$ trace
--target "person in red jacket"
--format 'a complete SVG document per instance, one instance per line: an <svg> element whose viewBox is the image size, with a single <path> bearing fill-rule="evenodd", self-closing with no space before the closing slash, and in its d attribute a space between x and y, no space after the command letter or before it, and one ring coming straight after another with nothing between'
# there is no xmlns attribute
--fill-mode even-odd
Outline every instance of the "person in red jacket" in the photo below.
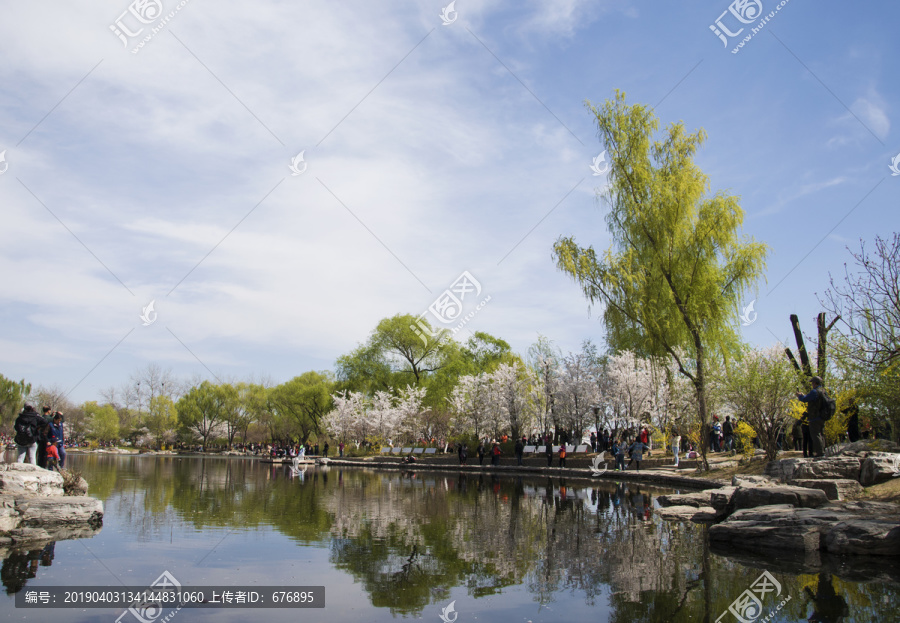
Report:
<svg viewBox="0 0 900 623"><path fill-rule="evenodd" d="M56 445L50 441L46 441L46 464L45 468L52 471L53 470L59 471L59 454Z"/></svg>

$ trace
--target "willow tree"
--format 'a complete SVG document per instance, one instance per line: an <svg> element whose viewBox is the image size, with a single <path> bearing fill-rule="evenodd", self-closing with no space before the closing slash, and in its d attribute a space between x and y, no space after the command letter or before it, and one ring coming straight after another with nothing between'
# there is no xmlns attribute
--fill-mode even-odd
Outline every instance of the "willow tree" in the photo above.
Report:
<svg viewBox="0 0 900 623"><path fill-rule="evenodd" d="M614 351L631 350L643 356L670 356L676 361L678 370L692 382L697 398L703 464L707 468L706 451L709 428L707 394L709 357L733 350L739 342L737 331L738 310L744 292L755 284L765 268L767 246L739 233L744 214L736 197L720 192L710 195L708 177L693 163L693 157L706 136L703 130L687 135L682 122L669 125L660 141L653 138L660 125L652 110L642 105L627 105L624 93L617 91L615 98L598 107L587 105L596 118L599 136L609 156L608 186L604 194L610 207L607 222L612 243L601 259L592 247L577 246L574 237L559 237L553 248L557 267L575 279L590 302L602 304L608 342Z"/></svg>

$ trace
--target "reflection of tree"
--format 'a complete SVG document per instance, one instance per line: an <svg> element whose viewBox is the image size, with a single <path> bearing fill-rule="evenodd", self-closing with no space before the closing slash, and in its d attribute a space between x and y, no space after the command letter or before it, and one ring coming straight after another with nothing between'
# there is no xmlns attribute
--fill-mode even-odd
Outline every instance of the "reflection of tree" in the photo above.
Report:
<svg viewBox="0 0 900 623"><path fill-rule="evenodd" d="M246 460L81 456L78 465L93 488L106 492L105 504L142 540L157 538L181 524L198 530L271 527L301 544L328 544L332 564L350 575L369 595L373 605L401 615L418 614L431 604L445 604L455 587L465 587L472 598L501 593L510 586L525 586L538 604L549 604L566 592L608 609L608 620L617 623L713 621L767 569L783 584L780 598L793 597L782 614L795 619L803 617L803 577L767 557L757 569L753 563L709 553L705 528L688 523L661 521L652 514L656 490L632 484L482 476L309 468L303 480L289 478L285 468ZM895 595L882 579L872 585L835 581L831 592L877 620L882 597ZM8 565L10 577L22 577L21 555ZM815 596L828 588L821 582L810 589ZM777 603L771 596L763 607L770 613ZM114 485L104 482L110 472L116 475Z"/></svg>

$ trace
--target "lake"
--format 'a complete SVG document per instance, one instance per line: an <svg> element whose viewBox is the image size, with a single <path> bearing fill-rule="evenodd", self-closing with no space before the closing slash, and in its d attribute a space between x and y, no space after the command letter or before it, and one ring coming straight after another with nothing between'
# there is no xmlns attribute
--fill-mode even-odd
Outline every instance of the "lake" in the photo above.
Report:
<svg viewBox="0 0 900 623"><path fill-rule="evenodd" d="M883 560L809 560L777 554L747 555L711 550L702 525L663 521L654 514L655 497L668 491L610 481L314 467L295 477L286 467L244 459L69 454L70 467L81 471L90 484L90 494L105 501L104 527L94 538L60 541L42 550L6 553L1 574L6 596L0 599L2 620L121 621L235 621L380 622L406 618L437 622L598 622L741 621L836 621L897 621L900 604L897 563ZM191 586L264 587L324 586L326 608L129 610L80 608L28 610L15 608L12 592L55 586L147 587L166 572L186 589Z"/></svg>

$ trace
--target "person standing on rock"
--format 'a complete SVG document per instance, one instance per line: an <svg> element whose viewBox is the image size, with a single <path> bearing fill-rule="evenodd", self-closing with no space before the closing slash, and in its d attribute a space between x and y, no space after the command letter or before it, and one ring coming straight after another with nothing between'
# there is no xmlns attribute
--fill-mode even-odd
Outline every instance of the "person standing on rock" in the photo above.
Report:
<svg viewBox="0 0 900 623"><path fill-rule="evenodd" d="M479 441L479 444L477 448L477 453L479 461L479 465L482 465L486 453L483 441Z"/></svg>
<svg viewBox="0 0 900 623"><path fill-rule="evenodd" d="M566 460L567 452L566 443L564 442L560 445L559 454L559 467L566 467Z"/></svg>
<svg viewBox="0 0 900 623"><path fill-rule="evenodd" d="M58 468L65 468L66 454L64 444L63 413L58 411L54 414L50 429L50 442L56 447L58 455Z"/></svg>
<svg viewBox="0 0 900 623"><path fill-rule="evenodd" d="M545 450L547 462L547 466L550 467L552 463L553 454L552 443L546 443Z"/></svg>
<svg viewBox="0 0 900 623"><path fill-rule="evenodd" d="M807 404L807 413L809 420L809 433L812 445L812 457L824 457L825 442L824 435L824 428L825 422L821 415L823 409L825 398L825 391L821 377L817 376L813 376L810 380L812 385L812 389L807 395L797 394L798 400Z"/></svg>
<svg viewBox="0 0 900 623"><path fill-rule="evenodd" d="M18 447L18 463L25 463L26 453L31 464L37 465L37 439L39 435L39 428L44 421L31 404L26 404L23 410L17 418L14 424L15 435L14 439Z"/></svg>
<svg viewBox="0 0 900 623"><path fill-rule="evenodd" d="M491 465L499 465L500 455L502 454L499 443L495 442L491 451Z"/></svg>

